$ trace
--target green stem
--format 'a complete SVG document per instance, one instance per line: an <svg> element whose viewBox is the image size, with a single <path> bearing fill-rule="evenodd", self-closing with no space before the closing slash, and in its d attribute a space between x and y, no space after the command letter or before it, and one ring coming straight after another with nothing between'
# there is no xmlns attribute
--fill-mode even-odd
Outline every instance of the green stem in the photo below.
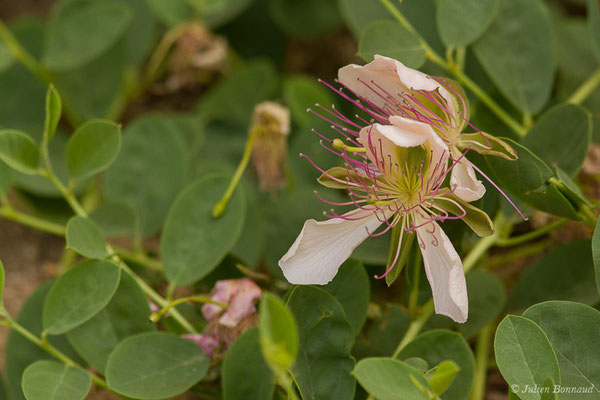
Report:
<svg viewBox="0 0 600 400"><path fill-rule="evenodd" d="M581 86L575 90L575 91L567 100L568 103L579 105L585 101L598 86L600 83L600 67L595 70Z"/></svg>
<svg viewBox="0 0 600 400"><path fill-rule="evenodd" d="M38 337L21 325L7 316L4 317L6 318L2 320L2 324L17 332L26 339L38 346L60 361L69 366L76 366L85 371L85 368L80 366L59 350L52 346L49 342ZM104 380L96 375L88 371L86 371L94 382L99 386L108 389L108 386Z"/></svg>
<svg viewBox="0 0 600 400"><path fill-rule="evenodd" d="M420 281L421 263L421 259L419 254L417 254L417 251L411 251L414 258L413 263L414 273L412 283L412 288L409 299L409 315L412 317L416 315L418 306L419 287Z"/></svg>
<svg viewBox="0 0 600 400"><path fill-rule="evenodd" d="M394 5L388 0L379 0L382 4L403 26L417 37L425 52L427 58L454 75L459 82L469 89L493 112L510 128L521 137L525 136L528 130L513 118L472 80L459 68L459 64L451 65L447 62L438 54L431 47L412 25Z"/></svg>
<svg viewBox="0 0 600 400"><path fill-rule="evenodd" d="M159 311L154 313L150 315L150 320L155 323L159 321L167 312L178 305L191 302L196 303L213 304L225 309L227 308L227 304L215 301L205 296L190 296L177 299L172 301L166 305Z"/></svg>
<svg viewBox="0 0 600 400"><path fill-rule="evenodd" d="M2 20L0 20L0 39L7 45L13 56L42 81L48 84L52 83L52 79L49 71L42 67L32 55L22 46Z"/></svg>
<svg viewBox="0 0 600 400"><path fill-rule="evenodd" d="M473 385L469 399L472 400L484 400L486 381L487 377L489 350L491 341L494 331L494 325L492 324L482 329L477 336L477 342L475 358L476 358L476 367Z"/></svg>
<svg viewBox="0 0 600 400"><path fill-rule="evenodd" d="M133 263L155 271L162 271L162 266L161 262L147 255L143 252L139 251L134 251L127 249L113 246L115 250L119 257L125 261Z"/></svg>
<svg viewBox="0 0 600 400"><path fill-rule="evenodd" d="M496 245L502 247L506 247L518 245L537 238L544 235L561 226L568 222L569 220L565 218L556 221L550 224L535 230L522 235L517 236L508 238L502 238L497 240Z"/></svg>
<svg viewBox="0 0 600 400"><path fill-rule="evenodd" d="M64 226L28 215L18 211L6 205L0 207L0 217L17 222L23 225L45 232L60 236L64 236L66 232Z"/></svg>
<svg viewBox="0 0 600 400"><path fill-rule="evenodd" d="M217 202L213 208L212 213L213 218L218 218L223 214L229 201L233 194L249 162L255 137L263 130L258 127L252 130L249 135L247 140L242 158L234 175L227 189L221 199Z"/></svg>
<svg viewBox="0 0 600 400"><path fill-rule="evenodd" d="M505 265L514 261L515 260L532 255L540 254L543 251L548 248L550 242L547 240L543 240L545 241L536 242L522 246L517 247L510 251L499 256L494 257L490 259L486 266L490 270L495 268L501 265Z"/></svg>

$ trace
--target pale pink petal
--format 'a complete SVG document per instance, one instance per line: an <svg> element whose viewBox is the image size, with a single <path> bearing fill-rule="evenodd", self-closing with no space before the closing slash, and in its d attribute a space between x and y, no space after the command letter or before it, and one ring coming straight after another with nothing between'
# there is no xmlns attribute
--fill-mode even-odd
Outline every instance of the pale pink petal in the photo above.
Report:
<svg viewBox="0 0 600 400"><path fill-rule="evenodd" d="M240 321L256 312L255 302L261 298L261 290L254 282L246 278L241 280L238 291L233 296L226 311L219 320L219 324L232 328L238 325Z"/></svg>
<svg viewBox="0 0 600 400"><path fill-rule="evenodd" d="M217 281L213 290L211 293L210 299L220 303L227 304L238 289L240 285L240 280L229 280ZM223 308L214 304L207 303L202 306L202 315L208 320L223 312Z"/></svg>
<svg viewBox="0 0 600 400"><path fill-rule="evenodd" d="M347 220L339 218L330 219L326 221L317 221L313 219L306 221L298 237L287 252L279 261L279 265L288 281L294 284L326 284L333 279L342 263L349 258L353 250L381 225L383 216L378 211L378 216L371 210L356 210L343 214L346 218L362 218L358 220Z"/></svg>
<svg viewBox="0 0 600 400"><path fill-rule="evenodd" d="M485 193L486 189L480 180L477 179L474 169L468 160L463 157L459 162L459 163L453 166L451 173L450 185L454 190L454 194L464 201L471 202L480 199Z"/></svg>
<svg viewBox="0 0 600 400"><path fill-rule="evenodd" d="M216 349L219 345L219 340L213 337L207 335L199 334L183 334L182 338L189 340L198 345L207 356L212 358Z"/></svg>
<svg viewBox="0 0 600 400"><path fill-rule="evenodd" d="M428 144L429 148L432 152L432 164L434 165L439 162L441 165L445 166L450 155L448 147L438 134L437 135L430 125L399 116L392 116L390 119L390 123L397 128L405 132L413 132L413 134L419 134L423 136Z"/></svg>
<svg viewBox="0 0 600 400"><path fill-rule="evenodd" d="M432 221L416 229L418 235L426 273L432 291L435 309L436 313L445 315L460 323L464 323L468 316L468 302L465 278L461 260L450 241L443 231L436 222ZM417 223L422 225L426 221L422 218L417 218Z"/></svg>

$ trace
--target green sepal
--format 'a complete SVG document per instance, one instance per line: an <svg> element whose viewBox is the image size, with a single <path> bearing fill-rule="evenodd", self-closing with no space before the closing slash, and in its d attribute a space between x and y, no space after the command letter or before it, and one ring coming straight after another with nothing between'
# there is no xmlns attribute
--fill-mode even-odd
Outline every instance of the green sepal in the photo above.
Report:
<svg viewBox="0 0 600 400"><path fill-rule="evenodd" d="M355 173L345 168L341 167L333 167L328 170L317 179L318 183L328 188L339 189L348 189L348 185L349 184L345 183L349 177L358 181L364 182L365 184L370 185L372 184L371 180L370 180L365 177L357 177ZM344 183L335 180L330 177L332 177L344 181ZM350 185L352 184L350 181Z"/></svg>
<svg viewBox="0 0 600 400"><path fill-rule="evenodd" d="M398 246L401 246L400 253L397 261L394 267L385 277L387 285L390 286L400 275L408 259L411 250L415 235L408 232L403 232L401 244L399 236L402 222L399 222L393 229L391 242L390 245L390 251L387 266L392 262L398 249Z"/></svg>
<svg viewBox="0 0 600 400"><path fill-rule="evenodd" d="M516 160L518 157L514 149L507 143L499 138L484 132L478 132L476 133L462 133L460 136L460 142L458 143L458 147L463 149L467 148L481 154L501 157L510 160ZM491 144L491 148L486 148L490 146ZM485 148L480 146L485 146Z"/></svg>
<svg viewBox="0 0 600 400"><path fill-rule="evenodd" d="M464 211L466 213L462 219L478 236L483 237L492 235L494 231L493 223L489 216L482 210L460 199L452 193L443 197L440 197L433 200L434 204L451 214L457 216L462 215ZM455 203L455 202L459 204L462 210ZM450 200L443 200L444 197Z"/></svg>
<svg viewBox="0 0 600 400"><path fill-rule="evenodd" d="M433 369L427 373L427 375L431 389L435 395L439 396L440 395L447 390L454 381L456 376L460 370L460 368L454 361L448 360L444 360Z"/></svg>
<svg viewBox="0 0 600 400"><path fill-rule="evenodd" d="M461 132L466 125L470 117L470 108L466 92L462 86L456 81L450 78L437 76L434 79L447 87L446 90L451 96L454 101L454 105L456 110L455 115L459 124L457 127L457 132Z"/></svg>

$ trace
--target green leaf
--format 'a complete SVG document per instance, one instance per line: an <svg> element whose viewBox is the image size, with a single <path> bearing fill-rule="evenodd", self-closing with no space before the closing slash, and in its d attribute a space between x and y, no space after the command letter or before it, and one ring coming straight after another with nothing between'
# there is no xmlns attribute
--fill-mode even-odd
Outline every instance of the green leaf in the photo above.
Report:
<svg viewBox="0 0 600 400"><path fill-rule="evenodd" d="M263 255L266 244L265 219L256 188L252 185L248 184L244 184L244 192L246 195L246 214L244 220L244 225L241 233L231 251L232 254L241 259L250 267L256 266Z"/></svg>
<svg viewBox="0 0 600 400"><path fill-rule="evenodd" d="M466 275L467 290L469 303L469 316L466 323L458 325L458 329L465 338L469 339L486 326L496 320L504 308L506 301L505 287L501 279L489 272L479 269L474 269Z"/></svg>
<svg viewBox="0 0 600 400"><path fill-rule="evenodd" d="M184 140L180 136L177 128L172 121L161 116L153 115L142 117L129 124L125 130L122 149L116 161L106 172L105 189L107 197L110 201L127 204L137 211L140 225L139 229L144 236L154 233L161 227L173 200L186 181L187 160Z"/></svg>
<svg viewBox="0 0 600 400"><path fill-rule="evenodd" d="M89 320L107 305L117 289L121 271L114 263L102 260L89 260L81 263L69 270L58 279L48 294L44 307L43 318L44 329L47 333L55 335L65 333Z"/></svg>
<svg viewBox="0 0 600 400"><path fill-rule="evenodd" d="M111 354L106 367L106 380L110 389L120 394L128 397L148 399L159 399L170 398L186 391L195 384L204 378L209 366L209 359L195 343L171 334L159 332L137 334L128 338L119 343Z"/></svg>
<svg viewBox="0 0 600 400"><path fill-rule="evenodd" d="M307 107L310 107L317 103L326 106L333 104L333 97L324 85L318 83L318 81L312 77L297 75L285 79L283 86L283 91L287 106L290 110L293 120L301 126L308 126L314 122L314 116L307 112Z"/></svg>
<svg viewBox="0 0 600 400"><path fill-rule="evenodd" d="M593 388L589 393L560 393L560 400L577 400L583 397L590 400L600 399L600 343L598 339L598 333L600 329L600 312L586 305L571 302L557 301L550 301L535 305L524 312L523 316L537 323L547 336L557 356L560 369L562 387Z"/></svg>
<svg viewBox="0 0 600 400"><path fill-rule="evenodd" d="M102 204L91 213L89 217L99 228L105 237L128 236L133 236L137 225L135 212L131 206L127 204L116 202L107 202Z"/></svg>
<svg viewBox="0 0 600 400"><path fill-rule="evenodd" d="M576 175L580 170L587 155L591 140L592 133L591 116L584 108L573 104L561 104L546 111L524 138L521 143L539 157L550 166L558 166L571 176Z"/></svg>
<svg viewBox="0 0 600 400"><path fill-rule="evenodd" d="M256 104L268 98L274 90L277 79L274 66L270 63L263 61L256 61L245 64L243 68L237 69L228 77L217 84L203 97L197 108L204 121L221 120L236 121L247 125Z"/></svg>
<svg viewBox="0 0 600 400"><path fill-rule="evenodd" d="M343 308L346 316L355 334L357 336L366 320L370 296L370 285L368 277L363 264L356 260L350 259L343 263L333 280L323 288L335 297L339 301Z"/></svg>
<svg viewBox="0 0 600 400"><path fill-rule="evenodd" d="M20 172L27 174L36 174L39 161L39 151L34 141L26 134L22 132L14 130L0 130L0 160L4 161L10 167Z"/></svg>
<svg viewBox="0 0 600 400"><path fill-rule="evenodd" d="M161 250L164 266L164 272L169 282L178 285L185 285L195 282L210 273L220 262L235 244L242 230L245 214L245 198L241 189L237 189L227 206L225 213L218 218L212 218L212 207L220 200L228 186L230 178L226 175L211 175L192 183L181 192L175 201L167 217L161 241Z"/></svg>
<svg viewBox="0 0 600 400"><path fill-rule="evenodd" d="M523 400L540 400L540 394L533 392L527 392L525 384L532 388L546 386L549 379L556 384L560 384L561 380L557 358L555 353L545 333L535 322L523 317L509 315L503 319L497 329L494 344L494 348L497 365L508 385L519 389L519 398Z"/></svg>
<svg viewBox="0 0 600 400"><path fill-rule="evenodd" d="M119 0L127 4L133 12L133 17L125 39L128 58L129 63L137 66L144 62L149 54L152 50L156 40L158 32L158 24L151 12L148 5L148 0Z"/></svg>
<svg viewBox="0 0 600 400"><path fill-rule="evenodd" d="M517 155L515 151L508 143L497 137L481 131L476 133L461 133L460 138L461 142L459 142L458 146L467 149L472 150L481 154L496 156L504 158L508 160L517 160ZM480 144L478 145L473 145L473 142Z"/></svg>
<svg viewBox="0 0 600 400"><path fill-rule="evenodd" d="M324 290L313 286L296 286L288 300L288 306L294 315L298 324L300 342L298 358L292 369L296 383L303 399L334 399L338 400L353 399L355 391L355 382L350 373L354 366L354 361L350 355L350 350L354 340L354 333L351 326L347 320L342 306L334 297Z"/></svg>
<svg viewBox="0 0 600 400"><path fill-rule="evenodd" d="M475 363L472 351L461 335L447 330L435 329L426 332L420 335L402 349L397 358L402 360L414 357L418 357L423 359L430 365L437 365L444 361L449 360L453 361L459 366L460 370L456 376L456 378L445 392L443 396L445 400L461 400L467 398L469 392L474 378L474 373Z"/></svg>
<svg viewBox="0 0 600 400"><path fill-rule="evenodd" d="M88 321L68 332L67 337L70 343L77 351L94 369L103 374L110 354L121 340L132 335L144 332L156 330L156 325L149 321L150 311L148 300L139 286L129 273L122 271L118 289L106 307Z"/></svg>
<svg viewBox="0 0 600 400"><path fill-rule="evenodd" d="M556 215L577 220L579 216L573 206L561 192L553 185L548 183L549 178L554 177L554 173L547 165L528 149L513 141L505 138L504 140L516 151L518 158L515 162L498 157L486 156L484 158L489 168L489 175L502 189L511 193L520 200L537 209ZM478 164L484 169L483 164Z"/></svg>
<svg viewBox="0 0 600 400"><path fill-rule="evenodd" d="M593 0L587 0L587 7L588 15L587 13L588 27L591 38L596 58L600 63L600 7L597 1Z"/></svg>
<svg viewBox="0 0 600 400"><path fill-rule="evenodd" d="M336 0L305 0L301 1L277 0L269 0L269 10L273 19L281 30L290 35L311 38L326 34L337 28L342 24L342 20L337 8Z"/></svg>
<svg viewBox="0 0 600 400"><path fill-rule="evenodd" d="M27 400L83 400L87 395L91 387L91 376L79 367L70 366L54 361L38 361L28 367L23 373L22 388Z"/></svg>
<svg viewBox="0 0 600 400"><path fill-rule="evenodd" d="M55 133L61 116L62 110L62 104L60 96L55 87L51 84L48 89L46 97L45 110L45 115L44 136L48 142L52 139Z"/></svg>
<svg viewBox="0 0 600 400"><path fill-rule="evenodd" d="M274 377L263 358L260 348L259 337L259 333L257 328L253 328L240 335L228 350L225 356L222 367L222 375L221 384L223 392L223 400L236 400L240 399L249 400L272 400L275 387L275 382Z"/></svg>
<svg viewBox="0 0 600 400"><path fill-rule="evenodd" d="M7 192L10 188L12 181L12 176L11 169L5 163L0 160L0 195L3 194L7 193Z"/></svg>
<svg viewBox="0 0 600 400"><path fill-rule="evenodd" d="M277 374L285 373L285 371L291 367L298 353L298 327L292 314L278 297L267 292L264 292L260 303L259 316L259 327L260 345L264 359L273 371Z"/></svg>
<svg viewBox="0 0 600 400"><path fill-rule="evenodd" d="M187 0L202 16L203 23L204 23L210 28L220 27L235 18L247 8L254 0L221 0L217 1L203 0Z"/></svg>
<svg viewBox="0 0 600 400"><path fill-rule="evenodd" d="M51 69L56 70L68 70L77 68L100 56L124 35L131 21L133 14L132 10L126 5L114 0L107 0L100 2L92 0L80 0L76 1L63 1L54 10L49 23L46 38L46 45L44 50L43 63Z"/></svg>
<svg viewBox="0 0 600 400"><path fill-rule="evenodd" d="M437 24L442 42L448 47L456 47L469 45L479 38L490 26L497 14L500 0L444 0L437 2L436 17Z"/></svg>
<svg viewBox="0 0 600 400"><path fill-rule="evenodd" d="M68 221L66 229L66 237L67 247L88 258L96 258L101 259L109 256L107 248L107 244L99 228L91 219L79 216L75 216Z"/></svg>
<svg viewBox="0 0 600 400"><path fill-rule="evenodd" d="M385 356L394 352L398 344L402 339L410 323L410 318L408 314L404 309L397 305L391 305L382 311L378 311L366 334L359 337L353 349L353 355L358 359L370 356Z"/></svg>
<svg viewBox="0 0 600 400"><path fill-rule="evenodd" d="M597 303L599 298L594 278L594 267L589 240L580 240L558 246L525 271L517 282L509 298L508 309L515 312L521 311L536 303L548 300L570 300L592 305Z"/></svg>
<svg viewBox="0 0 600 400"><path fill-rule="evenodd" d="M353 373L358 381L365 389L369 393L379 400L425 400L429 398L415 385L415 381L424 389L429 389L429 385L422 372L406 363L392 358L366 358L357 363Z"/></svg>
<svg viewBox="0 0 600 400"><path fill-rule="evenodd" d="M359 38L366 27L372 22L380 20L393 20L392 16L386 8L378 1L350 0L338 0L338 6L347 26L351 30L355 37Z"/></svg>
<svg viewBox="0 0 600 400"><path fill-rule="evenodd" d="M65 155L67 167L72 178L79 180L84 179L104 170L110 166L116 159L119 153L121 146L121 133L119 124L104 120L94 120L81 125L74 133L67 144Z"/></svg>
<svg viewBox="0 0 600 400"><path fill-rule="evenodd" d="M194 10L188 2L187 0L171 0L167 1L161 0L146 0L149 7L156 19L168 26L174 26L186 20L192 19L195 15Z"/></svg>
<svg viewBox="0 0 600 400"><path fill-rule="evenodd" d="M21 384L23 371L31 364L37 361L46 359L55 360L51 355L28 340L15 330L11 330L8 335L8 340L6 346L5 369L8 388L13 400L25 400L22 390ZM42 315L45 299L49 290L50 290L53 282L49 281L41 285L25 300L17 319L18 323L33 334L39 336L42 331ZM70 345L64 335L48 337L49 343L62 352L68 357L83 366L84 363Z"/></svg>
<svg viewBox="0 0 600 400"><path fill-rule="evenodd" d="M373 55L381 55L397 59L409 67L414 68L420 68L425 62L425 52L417 36L399 23L390 21L376 21L369 25L364 31L360 38L358 54L367 62L373 61Z"/></svg>
<svg viewBox="0 0 600 400"><path fill-rule="evenodd" d="M446 197L454 201L442 200L438 199L433 201L437 206L456 216L462 216L462 221L466 223L478 236L483 237L492 235L494 232L494 228L493 223L489 216L482 210L462 200L454 195L452 194Z"/></svg>
<svg viewBox="0 0 600 400"><path fill-rule="evenodd" d="M429 383L434 394L440 395L446 391L453 382L456 376L460 369L456 363L452 361L443 361L436 367L432 375L429 379Z"/></svg>
<svg viewBox="0 0 600 400"><path fill-rule="evenodd" d="M553 30L549 13L544 3L540 0L502 0L500 4L497 17L484 35L472 46L477 58L491 79L502 93L514 106L523 111L531 114L540 111L548 100L553 84L556 65L556 59L554 52Z"/></svg>
<svg viewBox="0 0 600 400"><path fill-rule="evenodd" d="M3 307L3 294L5 278L5 272L4 267L2 261L0 261L0 311Z"/></svg>

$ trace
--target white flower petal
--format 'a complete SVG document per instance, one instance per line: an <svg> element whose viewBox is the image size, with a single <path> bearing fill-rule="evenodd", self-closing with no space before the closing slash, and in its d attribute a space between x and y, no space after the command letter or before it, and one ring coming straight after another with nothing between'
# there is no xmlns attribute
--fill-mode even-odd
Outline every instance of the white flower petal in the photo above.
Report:
<svg viewBox="0 0 600 400"><path fill-rule="evenodd" d="M480 180L477 179L475 172L470 162L464 157L453 167L451 173L450 185L454 190L454 194L461 199L468 202L474 201L480 199L485 193L486 189Z"/></svg>
<svg viewBox="0 0 600 400"><path fill-rule="evenodd" d="M333 279L342 263L349 258L353 250L368 237L368 233L373 233L382 223L372 210L355 210L343 215L352 218L363 217L358 220L346 220L339 218L323 221L307 220L304 225L298 237L286 254L279 261L279 265L288 281L293 284L326 284ZM379 218L383 218L382 214L378 212Z"/></svg>
<svg viewBox="0 0 600 400"><path fill-rule="evenodd" d="M461 260L450 241L438 224L433 221L416 229L419 238L426 274L432 290L435 309L436 313L445 315L460 323L464 323L468 316L468 301L465 278ZM417 218L419 224L426 222L421 218Z"/></svg>
<svg viewBox="0 0 600 400"><path fill-rule="evenodd" d="M413 134L420 134L424 136L426 141L427 141L432 152L432 164L439 163L445 167L450 154L448 147L438 134L437 135L430 125L399 116L392 116L390 119L390 123L397 128L405 132L413 131Z"/></svg>
<svg viewBox="0 0 600 400"><path fill-rule="evenodd" d="M423 144L428 138L417 130L411 130L398 127L391 125L374 124L364 128L360 131L358 141L367 151L367 157L381 169L381 162L384 161L386 165L393 164L398 164L396 147L413 147Z"/></svg>

